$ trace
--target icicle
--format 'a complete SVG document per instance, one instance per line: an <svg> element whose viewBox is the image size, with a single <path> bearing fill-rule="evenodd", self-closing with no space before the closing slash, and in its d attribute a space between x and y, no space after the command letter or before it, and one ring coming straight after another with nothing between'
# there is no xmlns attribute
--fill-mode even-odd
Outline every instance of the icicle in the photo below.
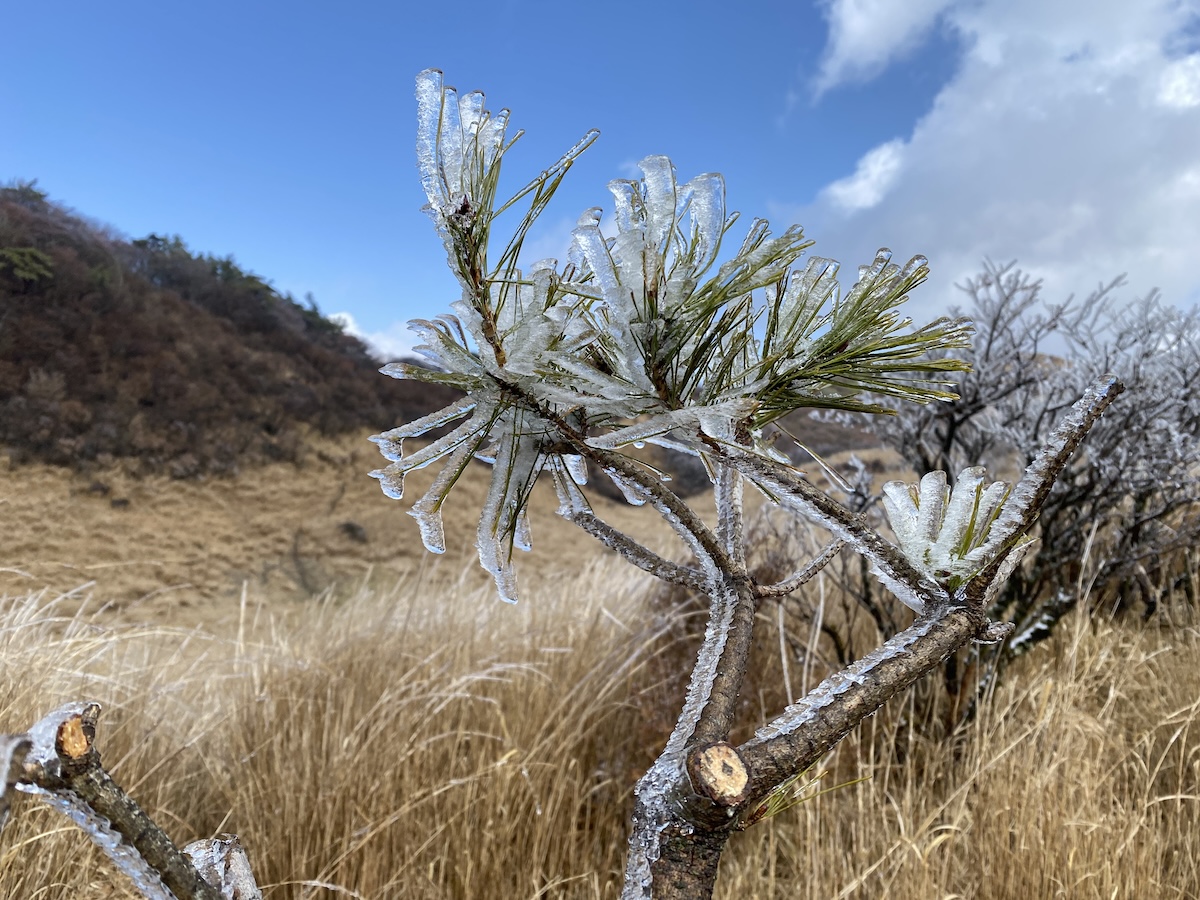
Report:
<svg viewBox="0 0 1200 900"><path fill-rule="evenodd" d="M674 235L680 203L674 167L668 156L647 156L639 163L645 186L646 235L649 253L657 254L664 252L666 244Z"/></svg>
<svg viewBox="0 0 1200 900"><path fill-rule="evenodd" d="M514 547L523 551L528 552L532 550L532 541L530 525L526 507L521 507L517 514L514 526L514 532L513 543Z"/></svg>
<svg viewBox="0 0 1200 900"><path fill-rule="evenodd" d="M701 431L710 436L716 436L726 431L729 421L743 418L754 409L754 400L743 398L705 406L670 410L653 415L642 421L589 439L589 445L602 449L616 449L635 442L650 440L672 432L685 436Z"/></svg>
<svg viewBox="0 0 1200 900"><path fill-rule="evenodd" d="M621 493L626 502L635 507L644 505L646 501L646 494L642 488L629 480L622 474L614 469L605 468L605 473Z"/></svg>
<svg viewBox="0 0 1200 900"><path fill-rule="evenodd" d="M552 461L552 471L554 483L559 502L557 514L569 520L581 513L591 513L591 508L585 496L579 488L577 480L565 473L562 466L556 461Z"/></svg>
<svg viewBox="0 0 1200 900"><path fill-rule="evenodd" d="M947 477L945 472L939 470L924 475L920 481L916 528L917 539L926 543L932 543L938 539L940 530L943 530L947 504ZM959 492L955 497L960 507L963 494ZM930 561L924 560L927 565Z"/></svg>
<svg viewBox="0 0 1200 900"><path fill-rule="evenodd" d="M608 182L608 188L614 197L614 208L613 215L618 232L632 231L636 226L635 221L635 198L640 205L640 193L638 183L627 179L618 179Z"/></svg>
<svg viewBox="0 0 1200 900"><path fill-rule="evenodd" d="M443 86L442 73L435 69L429 69L418 74L416 82L416 92L418 107L417 149L418 165L422 184L431 209L438 210L445 203L445 196L438 161L438 138L443 100Z"/></svg>
<svg viewBox="0 0 1200 900"><path fill-rule="evenodd" d="M371 437L370 440L378 444L385 442L400 442L403 438L422 435L428 431L445 425L464 416L476 407L477 401L469 397L464 397L433 413ZM380 370L385 374L398 364L390 364Z"/></svg>
<svg viewBox="0 0 1200 900"><path fill-rule="evenodd" d="M711 173L698 176L690 181L691 197L690 210L693 224L692 238L696 253L692 266L692 273L702 273L711 265L719 249L724 230L725 218L725 183L721 174Z"/></svg>
<svg viewBox="0 0 1200 900"><path fill-rule="evenodd" d="M588 475L587 462L582 456L574 454L565 454L561 457L566 467L567 471L576 485L583 486L588 483Z"/></svg>
<svg viewBox="0 0 1200 900"><path fill-rule="evenodd" d="M912 565L949 588L954 589L984 569L1003 547L990 537L996 517L1009 494L1009 487L1000 481L983 488L986 470L981 467L970 467L961 472L951 493L947 491L945 473L940 471L925 474L915 495L912 488L899 482L888 483L883 490L883 504L901 551Z"/></svg>

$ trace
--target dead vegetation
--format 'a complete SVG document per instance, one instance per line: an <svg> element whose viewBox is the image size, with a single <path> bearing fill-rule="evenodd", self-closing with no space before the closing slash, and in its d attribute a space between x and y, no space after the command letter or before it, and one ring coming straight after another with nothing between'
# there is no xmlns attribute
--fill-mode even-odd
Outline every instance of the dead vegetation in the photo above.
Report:
<svg viewBox="0 0 1200 900"><path fill-rule="evenodd" d="M240 834L267 897L457 898L614 897L619 885L631 780L651 760L679 685L661 685L655 660L675 640L646 615L646 584L613 562L596 561L514 608L494 603L486 586L433 596L414 580L382 592L364 589L351 603L316 602L281 613L248 596L230 636L181 627L116 625L46 592L3 600L0 628L0 727L12 728L66 699L93 698L106 706L101 750L112 772L180 842L226 830ZM1200 682L1194 662L1200 641L1196 631L1098 623L1076 616L1063 634L1026 658L967 730L937 741L902 727L912 704L882 713L827 761L820 788L866 779L797 804L735 840L723 865L722 896L835 897L1200 897ZM133 897L73 827L31 802L19 802L0 846L0 898ZM806 676L776 655L774 677L757 685L756 704L776 709Z"/></svg>

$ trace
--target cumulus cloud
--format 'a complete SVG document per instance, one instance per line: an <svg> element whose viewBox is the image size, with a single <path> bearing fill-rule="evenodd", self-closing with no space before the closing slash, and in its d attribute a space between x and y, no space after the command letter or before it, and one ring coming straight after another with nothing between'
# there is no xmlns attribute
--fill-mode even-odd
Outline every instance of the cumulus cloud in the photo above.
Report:
<svg viewBox="0 0 1200 900"><path fill-rule="evenodd" d="M1157 101L1164 106L1184 109L1200 106L1200 53L1194 53L1168 65L1160 78Z"/></svg>
<svg viewBox="0 0 1200 900"><path fill-rule="evenodd" d="M908 0L904 3L893 0L831 0L823 5L830 31L828 43L822 57L815 85L818 95L841 83L866 80L877 75L889 64L912 52L935 24L943 11L954 0Z"/></svg>
<svg viewBox="0 0 1200 900"><path fill-rule="evenodd" d="M896 139L872 149L861 158L853 174L830 184L823 191L824 197L836 207L847 213L870 209L880 203L900 174L904 147L904 141Z"/></svg>
<svg viewBox="0 0 1200 900"><path fill-rule="evenodd" d="M945 24L959 33L963 50L958 69L908 135L880 145L862 156L852 173L828 185L807 205L775 203L773 217L803 222L822 253L854 263L869 261L879 245L891 245L899 258L919 253L930 257L934 277L913 299L933 311L962 298L952 286L977 270L981 259L1017 260L1024 269L1043 277L1049 298L1088 292L1101 282L1127 271L1131 297L1161 287L1168 301L1181 305L1200 301L1200 270L1194 265L1200 242L1200 53L1179 38L1195 26L1197 8L1171 0L1130 4L1122 0L972 0L938 8ZM828 59L849 58L850 30L831 30ZM854 21L863 3L834 0L830 20ZM874 55L881 60L896 59L896 40Z"/></svg>

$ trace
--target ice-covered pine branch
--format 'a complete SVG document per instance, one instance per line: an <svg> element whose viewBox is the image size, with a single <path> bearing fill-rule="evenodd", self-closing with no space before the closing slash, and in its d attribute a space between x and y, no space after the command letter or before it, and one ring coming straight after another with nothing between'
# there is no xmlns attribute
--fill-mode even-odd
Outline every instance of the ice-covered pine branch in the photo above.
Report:
<svg viewBox="0 0 1200 900"><path fill-rule="evenodd" d="M666 157L646 157L640 179L611 181L614 232L603 232L599 207L580 215L564 265L548 259L517 267L522 241L578 155L596 136L592 132L512 197L499 202L499 164L512 147L506 111L493 116L478 93L460 97L435 70L418 76L418 160L433 219L462 290L448 314L412 324L431 367L390 364L385 374L454 386L465 395L446 409L374 437L390 464L374 473L390 497L402 498L406 472L437 463L441 468L411 511L431 552L445 549L441 507L472 459L491 464L491 481L477 529L478 556L506 600L518 596L513 555L532 546L526 504L540 473L550 473L562 515L647 572L706 594L709 614L679 716L662 752L637 785L623 898L711 896L720 854L731 830L754 819L762 802L886 701L972 639L994 639L1003 628L987 622L985 601L1016 564L1021 545L1065 460L1119 388L1112 380L1091 390L1014 490L984 485L982 472L968 471L951 494L944 474L928 476L915 490L891 486L888 495L899 547L805 477L772 444L768 430L781 417L806 406L885 414L901 403L948 400L947 379L966 365L951 353L968 345L970 323L945 317L917 327L898 310L929 270L920 256L899 267L883 249L844 293L832 260L802 257L812 243L797 225L773 236L766 221L754 220L737 247L722 248L738 217L727 210L723 178L706 173L681 183ZM759 603L814 576L843 546L860 555L878 579L919 615L914 625L778 716L742 747L731 746ZM779 584L759 585L747 567L741 499L745 481L830 532L829 548ZM653 510L671 526L691 560L683 565L652 552L601 519L585 494L589 469L611 479L629 502ZM699 457L713 480L714 528L673 490L667 476L629 453L646 442ZM522 202L528 207L500 253L490 256L498 214ZM445 433L413 451L404 444L435 429Z"/></svg>
<svg viewBox="0 0 1200 900"><path fill-rule="evenodd" d="M510 198L500 202L499 171L517 136L508 137L508 111L491 114L479 92L461 96L432 69L418 76L418 161L428 207L463 293L445 316L411 323L431 368L392 363L387 375L451 385L467 395L447 409L373 437L390 463L374 473L390 497L402 498L404 473L436 462L442 466L431 487L412 506L424 543L432 553L445 549L441 506L473 458L493 466L492 482L476 533L480 562L493 576L503 599L517 598L513 553L531 546L525 506L537 476L550 467L582 484L582 459L601 451L623 455L630 466L599 466L634 503L648 500L673 523L682 516L678 498L661 488L660 474L624 455L631 444L654 443L711 458L711 442L737 435L739 446L765 460L785 462L764 437L766 426L798 407L827 407L883 413L894 400L927 401L949 397L938 380L963 367L956 359L930 359L929 349L964 347L971 331L965 320L938 319L918 328L896 310L928 271L921 256L900 268L883 249L844 295L837 278L838 263L817 257L796 265L812 243L797 225L773 236L766 221L754 220L735 251L719 262L724 241L738 217L727 210L722 176L706 173L681 184L669 159L652 155L641 162L642 179L610 182L616 233L602 233L598 207L580 216L564 266L546 259L520 269L516 262L525 237L575 160L597 136L593 131ZM490 256L496 215L522 203L528 207L497 257ZM406 456L404 440L449 427L448 434ZM598 534L607 534L575 504L568 514ZM689 545L696 530L689 525L675 529ZM644 567L653 560L631 552L633 561Z"/></svg>
<svg viewBox="0 0 1200 900"><path fill-rule="evenodd" d="M95 740L100 704L84 701L65 704L33 724L25 734L0 736L0 831L7 821L11 788L32 796L71 819L130 881L144 900L263 900L245 854L235 834L192 842L181 850L115 781L101 763Z"/></svg>

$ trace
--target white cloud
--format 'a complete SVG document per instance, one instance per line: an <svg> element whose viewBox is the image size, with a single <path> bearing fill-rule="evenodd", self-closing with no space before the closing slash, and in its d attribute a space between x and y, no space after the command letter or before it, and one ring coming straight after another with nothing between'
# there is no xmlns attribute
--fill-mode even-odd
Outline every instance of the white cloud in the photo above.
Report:
<svg viewBox="0 0 1200 900"><path fill-rule="evenodd" d="M1200 242L1200 57L1174 55L1169 49L1189 23L1189 10L1173 0L1130 4L1122 0L974 0L943 9L944 22L959 32L964 49L959 68L906 139L889 142L864 155L853 173L826 186L809 205L776 204L772 216L802 222L818 243L816 250L851 264L870 261L879 245L892 246L900 260L920 252L931 259L932 282L914 294L918 313L939 311L962 296L951 286L977 270L982 259L1017 260L1023 268L1044 278L1048 298L1085 293L1117 274L1128 272L1130 298L1160 286L1167 300L1182 305L1200 300L1200 273L1194 261ZM831 33L830 59L843 52ZM879 59L896 58L889 49Z"/></svg>
<svg viewBox="0 0 1200 900"><path fill-rule="evenodd" d="M903 140L895 139L872 149L861 158L854 173L827 186L822 193L837 207L847 213L869 209L879 204L900 174L903 158L904 144Z"/></svg>
<svg viewBox="0 0 1200 900"><path fill-rule="evenodd" d="M902 3L895 0L830 0L824 4L830 31L829 41L822 58L815 86L818 95L844 82L868 80L878 74L889 64L911 52L934 25L942 12L954 0L908 0Z"/></svg>
<svg viewBox="0 0 1200 900"><path fill-rule="evenodd" d="M1200 106L1200 53L1194 53L1167 66L1160 78L1157 99L1164 106L1182 109Z"/></svg>
<svg viewBox="0 0 1200 900"><path fill-rule="evenodd" d="M413 347L419 342L419 338L408 329L407 322L395 322L380 331L367 332L362 329L352 315L347 312L338 312L327 316L330 320L341 324L346 332L364 341L372 355L381 362L395 361L403 357L415 357Z"/></svg>

